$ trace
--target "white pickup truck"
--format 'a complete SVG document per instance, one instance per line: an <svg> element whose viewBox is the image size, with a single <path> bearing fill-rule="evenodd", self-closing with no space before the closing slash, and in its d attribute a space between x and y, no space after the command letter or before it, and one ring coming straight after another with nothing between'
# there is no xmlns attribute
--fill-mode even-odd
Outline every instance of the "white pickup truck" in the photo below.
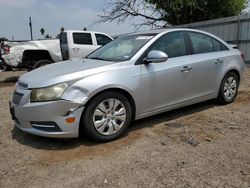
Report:
<svg viewBox="0 0 250 188"><path fill-rule="evenodd" d="M26 69L31 70L39 67L48 64L65 60L77 58L82 58L86 56L101 46L106 44L113 40L113 38L103 33L91 31L86 31L68 30L58 35L58 39L39 40L33 41L14 43L9 43L9 49L5 51L8 53L2 55L3 60L2 67L7 67L13 69Z"/></svg>

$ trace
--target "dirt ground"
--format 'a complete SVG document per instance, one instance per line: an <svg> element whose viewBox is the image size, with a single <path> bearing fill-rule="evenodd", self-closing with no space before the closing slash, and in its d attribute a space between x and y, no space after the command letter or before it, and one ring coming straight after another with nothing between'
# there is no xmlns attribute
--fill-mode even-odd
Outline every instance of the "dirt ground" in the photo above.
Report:
<svg viewBox="0 0 250 188"><path fill-rule="evenodd" d="M8 102L14 89L14 84L21 72L12 72L0 73L0 187L102 187L187 187L229 187L250 188L250 182L250 68L247 68L244 81L241 86L238 97L234 103L226 106L221 106L213 101L203 103L180 109L134 122L129 131L120 139L106 144L97 144L85 138L73 139L52 139L39 137L24 133L15 128L9 114Z"/></svg>

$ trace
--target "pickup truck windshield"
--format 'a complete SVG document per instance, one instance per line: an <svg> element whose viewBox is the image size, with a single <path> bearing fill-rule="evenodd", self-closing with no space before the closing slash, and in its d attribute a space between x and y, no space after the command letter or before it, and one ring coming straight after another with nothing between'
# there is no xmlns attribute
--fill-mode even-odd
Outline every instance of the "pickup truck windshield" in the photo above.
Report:
<svg viewBox="0 0 250 188"><path fill-rule="evenodd" d="M97 59L107 61L113 61L117 62L124 61L131 59L134 54L151 39L156 35L154 34L140 35L136 34L138 35L131 35L120 37L111 42L95 51L88 56L86 57L89 59Z"/></svg>

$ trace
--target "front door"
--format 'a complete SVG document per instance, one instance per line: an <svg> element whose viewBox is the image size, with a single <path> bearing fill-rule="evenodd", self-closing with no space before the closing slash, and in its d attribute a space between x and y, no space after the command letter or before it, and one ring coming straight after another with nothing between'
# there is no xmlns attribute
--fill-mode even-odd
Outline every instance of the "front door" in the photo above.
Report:
<svg viewBox="0 0 250 188"><path fill-rule="evenodd" d="M188 51L183 32L173 32L165 35L160 38L149 50L157 50L164 51L170 58L165 62L159 63L141 64L142 94L146 101L144 105L145 109L144 114L163 111L167 108L169 108L180 105L191 98L192 80L192 68L190 65L193 63L187 57Z"/></svg>

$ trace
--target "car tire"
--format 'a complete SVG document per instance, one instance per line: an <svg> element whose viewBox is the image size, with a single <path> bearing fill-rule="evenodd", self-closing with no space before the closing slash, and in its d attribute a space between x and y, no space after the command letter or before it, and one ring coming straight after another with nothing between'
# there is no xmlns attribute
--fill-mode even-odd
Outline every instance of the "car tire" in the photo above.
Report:
<svg viewBox="0 0 250 188"><path fill-rule="evenodd" d="M118 138L126 131L130 124L132 117L132 111L131 106L127 98L121 93L112 91L108 91L100 94L95 97L87 104L83 114L81 124L82 128L81 131L84 131L89 138L97 142L107 142Z"/></svg>
<svg viewBox="0 0 250 188"><path fill-rule="evenodd" d="M233 72L228 72L230 73L227 73L222 82L220 88L219 94L217 99L220 104L224 104L223 105L232 103L235 99L237 97L239 84L239 79L237 75Z"/></svg>
<svg viewBox="0 0 250 188"><path fill-rule="evenodd" d="M0 72L3 72L7 70L7 66L5 65L0 65Z"/></svg>
<svg viewBox="0 0 250 188"><path fill-rule="evenodd" d="M52 61L50 60L41 60L37 61L33 66L33 70L34 69L47 65L52 63Z"/></svg>

